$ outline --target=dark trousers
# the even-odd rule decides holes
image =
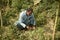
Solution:
[[[17,26],[18,29],[21,30],[27,30],[27,28],[25,28],[18,23]]]
[[[26,26],[25,28],[18,23],[17,26],[18,29],[21,30],[27,30]],[[28,24],[27,26],[32,26],[30,27],[34,26],[32,24]]]

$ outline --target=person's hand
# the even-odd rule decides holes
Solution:
[[[29,30],[31,28],[28,26],[25,27]]]
[[[33,30],[37,28],[34,26],[30,27],[32,26],[27,26],[25,27],[29,30]]]
[[[34,28],[30,26],[26,26],[26,27],[28,30],[32,30]]]
[[[32,30],[37,29],[35,28],[37,27],[33,26],[29,28],[31,29],[29,30]]]
[[[33,26],[32,30],[33,28],[33,30],[37,28],[34,26]]]
[[[33,25],[33,30],[36,29],[36,25]]]

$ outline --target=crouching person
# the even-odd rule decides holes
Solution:
[[[17,22],[15,24],[19,29],[24,30],[26,29],[30,30],[31,29],[35,29],[35,25],[36,25],[33,13],[33,9],[32,8],[28,8],[27,10],[21,12],[19,16],[19,18]]]

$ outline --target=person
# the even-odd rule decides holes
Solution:
[[[27,10],[21,12],[19,16],[19,18],[17,22],[15,24],[18,28],[22,30],[26,29],[30,30],[28,29],[35,29],[36,28],[36,24],[35,19],[33,13],[33,9],[32,8],[28,8]]]

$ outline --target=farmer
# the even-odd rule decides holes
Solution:
[[[32,14],[33,10],[32,8],[28,8],[27,10],[21,12],[19,16],[19,19],[18,20],[15,24],[18,28],[22,30],[26,29],[30,30],[28,29],[35,29],[35,25],[36,25],[33,13]]]

